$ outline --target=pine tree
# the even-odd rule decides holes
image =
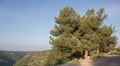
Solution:
[[[60,11],[60,15],[59,16],[55,18],[55,25],[54,29],[50,31],[50,33],[52,36],[50,38],[50,42],[52,46],[52,50],[54,50],[55,54],[57,51],[57,55],[62,56],[60,57],[67,61],[76,58],[85,57],[85,58],[93,51],[98,51],[98,53],[101,52],[108,52],[111,46],[115,46],[116,44],[116,40],[117,40],[115,36],[113,36],[114,30],[112,26],[109,26],[103,25],[103,21],[107,18],[107,16],[104,12],[104,8],[99,9],[96,13],[94,9],[89,9],[86,13],[85,15],[81,16],[73,10],[74,9],[70,7],[66,7]]]

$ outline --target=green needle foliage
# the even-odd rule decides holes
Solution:
[[[115,31],[113,27],[111,26],[109,26],[103,25],[103,21],[107,18],[107,16],[104,11],[104,8],[99,9],[96,13],[94,9],[91,9],[87,10],[86,14],[82,16],[81,16],[77,13],[76,13],[74,9],[70,7],[65,7],[65,8],[61,10],[59,16],[55,18],[55,25],[54,29],[50,31],[50,33],[52,36],[50,38],[50,44],[51,42],[53,52],[59,57],[63,59],[62,60],[66,62],[75,58],[79,58],[84,57],[85,54],[86,56],[86,50],[88,55],[94,51],[103,52],[107,52],[111,49],[110,48],[115,46],[117,38],[113,34]]]

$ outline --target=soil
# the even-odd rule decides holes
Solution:
[[[80,61],[80,66],[93,66],[93,60],[92,60],[89,58],[85,59]]]

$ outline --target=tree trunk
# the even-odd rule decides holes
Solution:
[[[84,55],[84,59],[88,58],[88,50],[85,50]]]
[[[97,48],[97,55],[99,55],[99,48]]]

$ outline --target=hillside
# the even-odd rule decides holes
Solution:
[[[18,60],[25,56],[28,52],[24,52],[10,51],[0,51],[0,66],[13,66],[14,63]]]
[[[47,51],[40,51],[38,52],[33,52],[28,54],[20,60],[19,60],[13,65],[16,66],[41,66],[41,62],[42,63],[44,58],[45,58],[47,53],[49,52]]]

